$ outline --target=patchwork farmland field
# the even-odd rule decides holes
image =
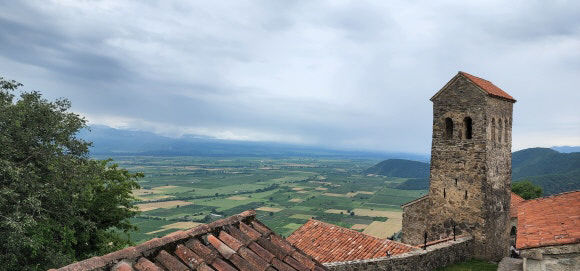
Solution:
[[[256,210],[259,219],[282,236],[287,236],[311,218],[316,219],[384,238],[390,236],[400,230],[401,212],[400,205],[423,195],[427,191],[419,190],[400,190],[387,187],[392,183],[401,182],[401,178],[393,178],[378,176],[367,176],[361,171],[375,164],[375,160],[322,159],[298,158],[277,159],[264,158],[148,157],[116,157],[115,162],[132,171],[145,173],[145,178],[140,181],[141,189],[134,191],[138,206],[142,212],[131,221],[140,229],[127,235],[131,240],[138,243],[201,223],[206,223],[250,209]]]

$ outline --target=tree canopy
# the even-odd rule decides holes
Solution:
[[[541,187],[536,185],[529,181],[525,180],[526,181],[522,181],[514,182],[512,185],[512,191],[520,196],[524,199],[526,200],[541,197],[543,192]]]
[[[78,260],[120,249],[131,242],[118,233],[136,229],[128,220],[137,213],[131,191],[139,187],[137,180],[144,175],[140,173],[131,173],[106,160],[96,160],[89,158],[89,143],[77,137],[78,132],[86,127],[86,119],[69,111],[71,104],[67,99],[48,101],[35,91],[20,91],[22,84],[0,78],[0,270],[44,270],[65,265]]]

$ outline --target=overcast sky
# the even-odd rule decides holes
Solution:
[[[514,109],[513,150],[535,146],[580,145],[580,1],[252,1],[77,1],[0,1],[0,76],[23,82],[26,89],[38,90],[51,99],[65,96],[72,101],[74,111],[83,115],[93,124],[150,131],[171,136],[195,134],[225,139],[286,142],[352,149],[428,153],[431,141],[432,105],[429,98],[460,70],[488,79],[517,99]]]

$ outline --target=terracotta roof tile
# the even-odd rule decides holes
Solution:
[[[214,246],[224,258],[228,259],[237,252],[233,250],[233,249],[229,247],[221,241],[211,234],[210,233],[207,237],[209,243]]]
[[[284,258],[285,262],[297,270],[302,271],[303,271],[312,270],[308,268],[294,258],[290,256],[288,256]]]
[[[517,209],[518,225],[516,247],[520,249],[576,243],[580,243],[580,191],[572,191],[548,197],[523,201]]]
[[[180,261],[164,250],[161,250],[159,254],[155,257],[155,260],[168,270],[181,271],[186,271],[190,270]]]
[[[122,261],[123,262],[120,262],[111,269],[113,271],[134,271],[134,270],[130,264],[126,262]]]
[[[392,255],[405,253],[415,249],[414,247],[398,242],[385,239],[381,239],[352,230],[312,219],[295,231],[287,240],[290,244],[311,256],[316,260],[323,263],[330,262],[337,262],[377,258],[387,256],[387,251]]]
[[[197,268],[200,265],[204,262],[202,258],[194,252],[188,248],[183,245],[179,244],[176,248],[175,253],[187,266],[193,269]]]
[[[274,257],[275,259],[275,256],[267,250],[262,247],[256,243],[253,242],[248,245],[248,246],[250,249],[262,258],[266,260],[267,262],[271,262]]]
[[[510,217],[515,218],[517,217],[517,210],[521,203],[525,201],[523,198],[516,194],[512,192],[511,192],[510,211]]]
[[[161,238],[156,238],[139,245],[128,248],[99,257],[95,257],[60,268],[61,271],[101,270],[138,271],[170,271],[193,270],[243,271],[306,270],[327,270],[324,266],[292,245],[260,222],[256,220],[254,211],[247,211],[240,214],[187,230],[174,233]]]
[[[208,266],[204,263],[200,265],[197,269],[197,271],[214,271],[216,270]]]
[[[134,266],[136,270],[143,271],[163,271],[162,269],[147,259],[142,257],[143,258],[140,258]]]
[[[297,270],[293,268],[289,265],[285,263],[277,258],[274,258],[272,261],[272,265],[277,269],[281,271],[294,271]]]
[[[219,234],[219,239],[235,251],[237,251],[242,247],[244,246],[243,243],[233,237],[226,232],[225,231],[221,231]]]
[[[284,259],[286,257],[286,253],[275,245],[268,239],[264,238],[261,238],[257,240],[257,242],[259,245],[267,250],[278,258],[280,259]]]
[[[216,260],[212,263],[212,267],[219,271],[237,271],[237,269],[220,258],[216,258]]]
[[[252,238],[244,233],[238,228],[231,225],[227,225],[229,226],[226,226],[226,230],[230,233],[229,234],[239,241],[245,246],[246,246],[252,243]]]
[[[241,247],[238,252],[240,256],[253,266],[255,270],[261,270],[261,271],[265,270],[270,266],[267,260],[262,258],[254,252],[246,247]]]
[[[242,232],[248,236],[254,241],[261,237],[262,235],[250,226],[244,223],[240,223],[239,228],[241,231]]]
[[[229,260],[237,267],[237,270],[246,271],[250,271],[255,270],[249,262],[248,262],[237,254],[233,254],[230,258]],[[264,268],[267,268],[269,266],[264,266]]]
[[[496,86],[491,82],[481,78],[472,75],[465,72],[460,71],[459,74],[463,75],[480,88],[489,94],[489,95],[506,99],[515,102],[516,100],[511,96],[507,93],[498,87]]]
[[[218,257],[217,253],[208,247],[207,247],[201,243],[198,239],[192,238],[192,239],[186,242],[185,245],[193,251],[196,251],[197,254],[201,256],[206,263],[210,263],[214,261],[214,259]]]

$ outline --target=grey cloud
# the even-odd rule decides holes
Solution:
[[[25,83],[27,87],[70,98],[75,110],[100,123],[110,124],[121,123],[129,128],[154,130],[165,134],[191,132],[210,136],[295,142],[341,148],[428,152],[431,134],[431,105],[428,99],[460,69],[491,80],[517,98],[514,120],[514,148],[557,145],[580,145],[580,113],[576,106],[580,51],[580,9],[575,1],[550,2],[534,1],[522,3],[416,1],[264,1],[195,3],[175,0],[136,2],[119,1],[59,2],[33,1],[7,1],[0,3],[0,62],[1,72]]]
[[[2,55],[14,61],[40,67],[64,76],[69,80],[81,79],[90,81],[94,79],[112,81],[125,80],[131,76],[129,71],[122,65],[120,61],[110,56],[93,52],[90,47],[81,46],[90,44],[95,41],[90,40],[84,41],[77,41],[59,32],[47,19],[38,14],[34,20],[38,20],[38,24],[7,19],[0,17],[0,48]]]

